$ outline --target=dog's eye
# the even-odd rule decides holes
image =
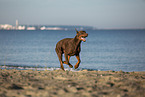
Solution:
[[[86,32],[81,32],[81,34],[84,34]]]
[[[80,35],[84,34],[82,33],[78,34]]]
[[[85,32],[80,33],[83,34],[85,34]]]

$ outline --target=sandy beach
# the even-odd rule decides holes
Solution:
[[[145,72],[133,72],[113,71],[88,71],[86,70],[73,72],[71,71],[65,71],[65,72],[61,70],[47,71],[43,71],[23,70],[10,70],[2,69],[4,70],[0,70],[0,97],[145,97]]]

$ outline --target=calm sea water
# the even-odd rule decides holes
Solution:
[[[81,63],[79,69],[83,68],[85,69],[106,70],[113,70],[117,71],[121,70],[126,71],[145,71],[145,30],[88,30],[87,32],[89,35],[86,42],[82,42],[81,46],[82,46],[81,54],[80,55],[81,59]],[[0,65],[24,66],[52,67],[53,68],[61,67],[60,66],[57,56],[55,52],[55,46],[58,41],[64,38],[72,38],[76,35],[75,31],[2,31],[1,29],[0,34]],[[76,57],[71,57],[70,62],[74,66],[77,61]],[[65,69],[66,68],[70,68],[68,66],[64,64]]]

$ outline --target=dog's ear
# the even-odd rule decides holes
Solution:
[[[75,27],[76,32],[78,33],[77,29]]]

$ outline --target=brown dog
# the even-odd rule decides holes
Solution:
[[[85,37],[89,36],[88,35],[85,31],[78,31],[75,29],[77,33],[75,37],[73,38],[66,38],[59,41],[56,45],[56,46],[55,50],[58,56],[60,63],[62,71],[63,69],[64,71],[63,63],[69,65],[70,68],[74,68],[73,67],[69,62],[70,56],[74,56],[75,55],[78,61],[75,66],[75,69],[78,68],[81,61],[80,60],[79,54],[81,50],[80,45],[82,40],[83,41],[85,42],[86,41]],[[65,60],[67,61],[62,61],[62,56],[63,52],[65,56]]]

